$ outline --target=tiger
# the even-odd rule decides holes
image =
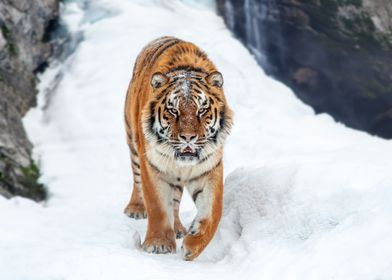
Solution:
[[[145,240],[141,245],[145,252],[161,254],[176,252],[176,238],[184,238],[181,251],[183,260],[193,260],[200,255],[214,236],[222,215],[223,175],[223,146],[232,126],[232,111],[226,101],[223,89],[223,77],[205,53],[194,44],[174,37],[165,36],[151,42],[143,48],[136,60],[126,97],[124,114],[127,139],[131,157],[133,176],[133,191],[124,213],[135,219],[148,218]],[[188,190],[197,208],[197,214],[187,231],[179,219],[179,208],[184,187]]]

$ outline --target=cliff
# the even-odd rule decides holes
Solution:
[[[392,138],[392,2],[388,0],[247,0],[218,0],[219,11],[223,16],[227,25],[255,56],[266,72],[290,87],[300,99],[314,108],[316,112],[327,112],[337,120],[351,127],[387,138]]]
[[[31,158],[31,145],[26,135],[22,122],[22,118],[25,114],[36,102],[36,74],[45,68],[52,53],[51,34],[58,24],[59,10],[59,0],[37,0],[33,1],[15,0],[0,0],[0,136],[0,194],[6,197],[17,195],[29,197],[35,200],[42,200],[47,196],[44,187],[37,182],[39,174],[38,168]]]

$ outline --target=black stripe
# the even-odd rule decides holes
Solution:
[[[153,65],[163,52],[175,45],[181,42],[179,39],[173,38],[172,41],[164,42],[166,43],[162,44],[154,54],[151,60],[149,61],[150,65]],[[163,47],[161,50],[160,48],[162,47],[163,45]]]
[[[200,159],[199,164],[204,162],[208,160],[211,156],[215,154],[215,152],[209,154],[201,160]]]
[[[201,93],[203,90],[200,85],[201,84],[199,84],[196,82],[194,82],[194,88],[200,91],[199,93]],[[204,91],[206,91],[209,89],[206,90],[205,88]]]
[[[226,124],[225,113],[225,107],[224,105],[220,113],[220,121],[219,123],[221,128],[224,128]]]
[[[183,191],[183,188],[181,186],[170,183],[166,181],[164,182],[168,183],[171,188],[179,190],[182,194]]]
[[[162,104],[163,104],[165,100],[160,100],[163,96],[167,95],[172,89],[175,84],[175,82],[170,82],[165,89],[164,89],[157,95],[156,99],[161,101],[158,101]]]
[[[133,160],[132,161],[132,162],[136,167],[140,169],[140,165],[136,162]]]
[[[175,185],[175,188],[178,190],[182,193],[183,193],[183,188],[181,186],[177,185]]]
[[[161,117],[162,113],[161,107],[158,107],[158,121],[162,129],[163,127],[164,129],[164,126],[161,121]]]
[[[172,58],[168,63],[169,66],[174,66],[175,62],[177,61],[176,58]]]
[[[192,198],[195,203],[196,201],[196,200],[199,194],[203,192],[203,191],[204,190],[200,189],[196,191],[192,194]]]
[[[173,199],[174,202],[179,203],[180,203],[180,200],[176,199]]]
[[[214,127],[217,121],[217,116],[218,112],[217,114],[217,108],[214,108],[214,112],[215,116],[214,115],[215,119],[213,125],[210,127]]]
[[[151,42],[151,44],[147,50],[147,54],[144,59],[142,65],[147,65],[147,62],[151,62],[153,59],[155,62],[156,56],[156,55],[160,50],[166,46],[167,46],[168,43],[173,42],[173,40],[177,40],[177,39],[172,37],[168,37],[164,39],[166,40],[162,40],[164,38],[160,38]],[[156,40],[157,41],[162,39],[161,43],[157,46],[154,48],[152,48],[152,44],[156,44]]]
[[[219,102],[222,102],[222,100],[216,93],[212,92],[209,93],[216,98]]]
[[[124,114],[124,116],[126,127],[127,128],[129,129],[130,128],[130,124],[129,124],[127,116]]]
[[[202,69],[203,68],[194,67],[190,65],[181,65],[171,69],[168,73],[171,73],[183,70],[184,71],[192,71],[194,72],[207,74],[209,74]]]
[[[128,147],[129,145],[130,150],[133,155],[138,157],[138,154],[136,150],[133,146],[133,144],[129,144]]]
[[[203,81],[203,77],[201,75],[200,77],[195,75],[192,75],[190,78],[195,82],[202,82]]]
[[[164,177],[160,177],[161,180],[165,182],[172,188],[175,186],[172,186],[172,185],[169,181],[165,180],[165,178]]]
[[[204,85],[202,86],[206,87],[207,90],[209,90],[209,86],[202,80],[198,80],[198,83],[199,81],[200,85]]]
[[[150,130],[152,134],[154,134],[154,130],[153,128],[155,120],[155,106],[156,102],[153,101],[149,104],[150,108],[149,125]]]
[[[137,154],[137,153],[133,146],[132,134],[130,130],[129,132],[128,129],[126,132],[128,139],[127,139],[130,144],[131,145],[132,145],[131,149],[133,149],[136,154]]]
[[[189,179],[189,182],[191,182],[199,179],[209,174],[221,164],[221,159],[213,168],[193,178]]]
[[[203,60],[207,59],[207,55],[202,51],[200,49],[196,49],[194,52],[196,56],[198,56],[200,58],[205,59]]]
[[[147,159],[147,161],[152,168],[157,172],[159,173],[163,173],[159,168],[152,163]]]
[[[135,177],[136,176],[140,176],[140,173],[134,172]]]

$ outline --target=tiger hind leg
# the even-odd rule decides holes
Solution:
[[[140,187],[139,187],[134,184],[134,186],[130,200],[128,204],[124,210],[124,213],[128,216],[135,219],[143,219],[147,218],[147,214],[143,200],[142,191]]]
[[[124,210],[124,213],[128,216],[135,219],[143,219],[147,218],[147,213],[144,202],[140,174],[140,167],[139,162],[137,156],[131,155],[132,162],[133,178],[134,181],[132,194],[130,200],[128,204]]]

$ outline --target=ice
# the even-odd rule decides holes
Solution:
[[[178,1],[149,1],[95,0],[93,6],[99,13],[89,17],[81,13],[80,2],[67,1],[63,19],[73,33],[83,32],[83,39],[73,54],[63,64],[54,64],[41,76],[39,106],[30,111],[25,119],[25,126],[35,147],[34,155],[42,170],[41,181],[48,186],[50,197],[46,203],[38,204],[23,198],[5,199],[0,197],[0,279],[234,279],[392,279],[392,187],[392,143],[345,127],[324,114],[315,115],[312,109],[300,102],[287,87],[265,75],[249,52],[229,32],[221,19],[208,9],[196,9]],[[129,219],[122,213],[131,193],[131,165],[126,144],[122,110],[126,91],[137,54],[149,41],[164,35],[172,35],[194,42],[206,51],[224,76],[226,97],[234,112],[234,126],[226,146],[224,159],[225,173],[224,210],[217,234],[204,253],[195,262],[184,262],[179,255],[152,255],[142,252],[138,247],[145,234],[146,222]],[[181,206],[181,218],[188,227],[195,213],[191,199],[185,194]]]

